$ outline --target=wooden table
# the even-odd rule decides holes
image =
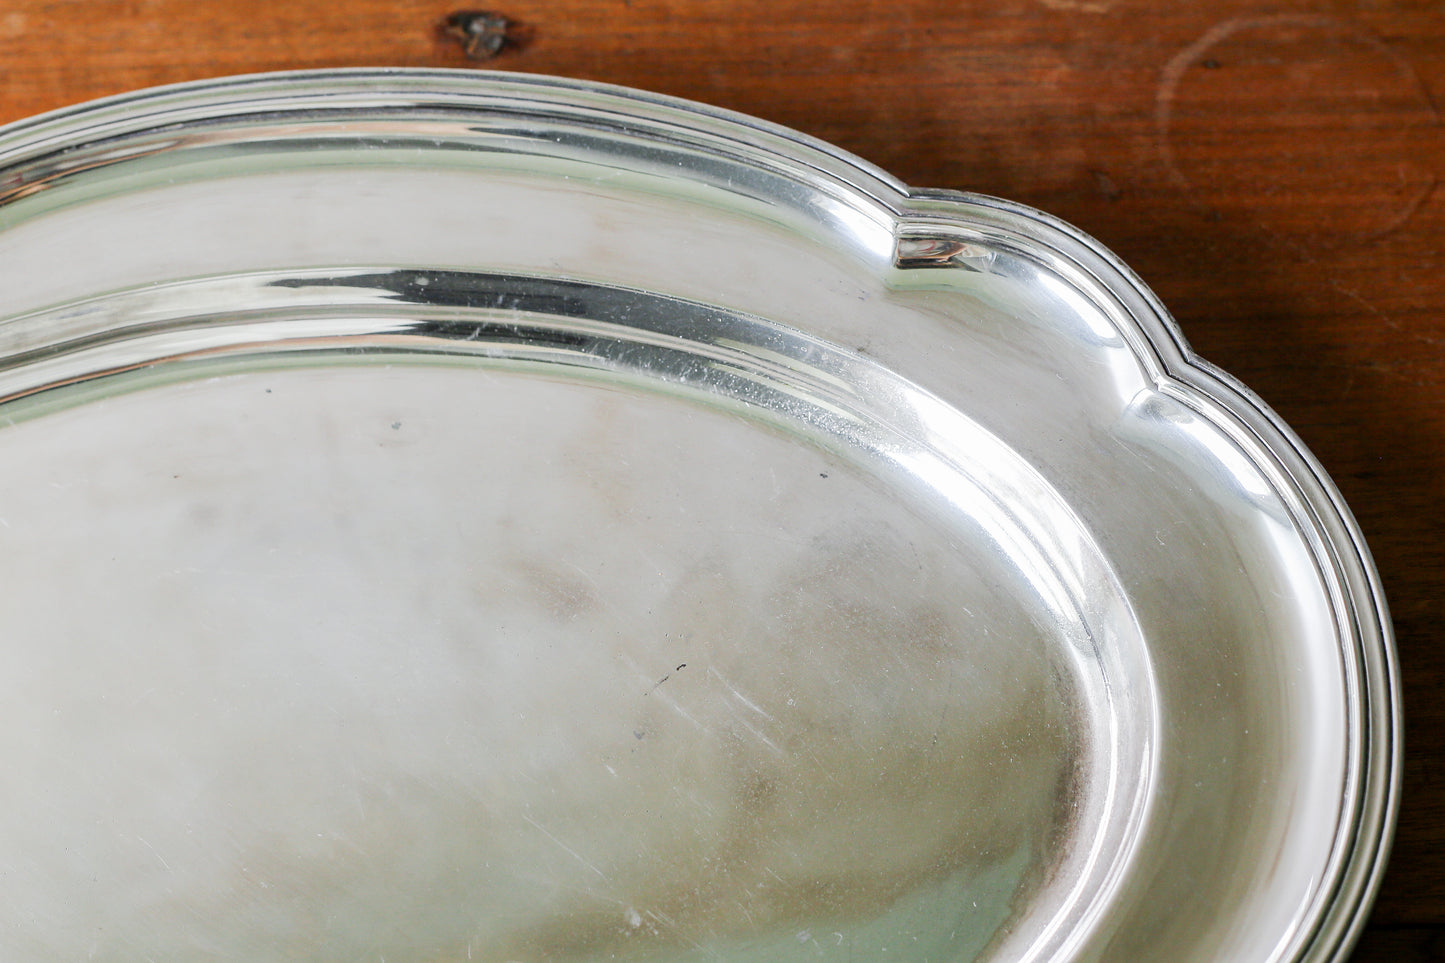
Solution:
[[[916,185],[978,191],[1027,202],[1073,222],[1111,247],[1160,294],[1200,353],[1246,381],[1294,427],[1331,473],[1359,518],[1382,572],[1396,627],[1408,716],[1403,806],[1392,864],[1355,962],[1445,960],[1445,650],[1436,634],[1445,592],[1445,248],[1445,128],[1435,101],[1445,97],[1445,7],[1420,0],[1229,0],[1193,5],[1164,0],[827,0],[507,0],[497,9],[530,27],[530,44],[505,50],[487,66],[608,81],[709,102],[780,122],[841,145]],[[461,47],[436,29],[452,8],[439,0],[230,0],[7,0],[0,8],[0,122],[142,86],[254,71],[365,65],[469,66]]]

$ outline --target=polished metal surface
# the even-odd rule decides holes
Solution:
[[[1388,621],[1369,556],[1334,487],[1280,421],[1240,385],[1194,358],[1150,292],[1097,243],[1040,213],[988,197],[913,190],[835,149],[758,121],[631,91],[517,74],[378,71],[273,75],[163,89],[81,107],[0,131],[0,643],[5,799],[0,826],[0,955],[19,960],[917,961],[1326,961],[1344,956],[1383,868],[1397,790],[1398,708]]]

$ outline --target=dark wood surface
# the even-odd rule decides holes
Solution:
[[[1295,428],[1333,476],[1359,519],[1380,567],[1397,631],[1407,715],[1403,805],[1394,856],[1355,962],[1445,960],[1445,648],[1439,635],[1445,580],[1445,197],[1445,128],[1436,102],[1445,96],[1445,7],[1435,0],[1229,0],[1199,4],[1143,0],[500,0],[493,8],[528,25],[530,43],[503,51],[488,67],[603,80],[701,100],[783,123],[845,147],[915,185],[980,191],[1030,203],[1071,221],[1109,245],[1160,294],[1200,353],[1246,381]],[[237,73],[294,68],[389,65],[470,66],[460,46],[437,28],[456,5],[415,0],[231,0],[6,0],[0,7],[0,122],[143,86]]]

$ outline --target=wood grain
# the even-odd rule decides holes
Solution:
[[[986,5],[934,0],[509,0],[496,9],[531,26],[532,44],[497,58],[491,67],[602,80],[706,101],[787,124],[845,147],[915,184],[997,194],[1043,207],[1102,239],[1157,290],[1201,353],[1241,378],[1284,416],[1333,475],[1360,521],[1380,566],[1396,625],[1408,716],[1403,808],[1393,860],[1357,961],[1445,959],[1445,644],[1439,639],[1445,590],[1445,206],[1445,128],[1435,102],[1445,95],[1445,15],[1438,3],[1229,0],[1205,5],[1153,0],[1004,0]],[[468,66],[459,46],[436,29],[451,7],[443,3],[391,0],[198,3],[193,0],[10,0],[0,12],[0,122],[142,86],[263,70],[370,65]]]

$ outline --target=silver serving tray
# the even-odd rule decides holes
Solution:
[[[1367,549],[1330,481],[1281,421],[1241,385],[1195,358],[1155,297],[1098,243],[1037,211],[988,197],[911,189],[839,150],[762,122],[671,99],[579,82],[470,72],[372,71],[274,75],[164,88],[65,111],[0,131],[0,639],[4,801],[0,821],[0,956],[7,960],[962,961],[1327,961],[1345,956],[1382,872],[1398,786],[1399,718],[1389,623]]]

